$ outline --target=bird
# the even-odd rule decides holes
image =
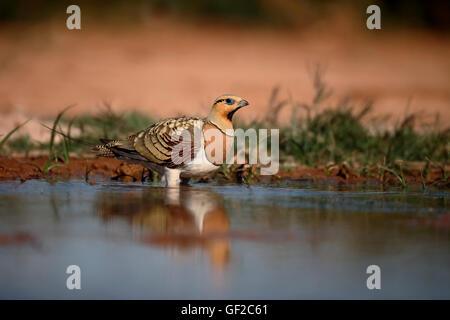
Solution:
[[[160,174],[163,186],[170,187],[178,187],[180,183],[187,182],[192,178],[200,178],[217,170],[225,161],[227,153],[234,141],[233,125],[232,121],[235,113],[243,107],[249,105],[248,101],[236,95],[227,94],[220,96],[214,100],[210,112],[206,118],[189,117],[185,116],[165,119],[155,123],[147,128],[121,140],[99,139],[102,143],[92,148],[98,157],[107,157],[141,165]],[[211,152],[206,152],[207,148]]]

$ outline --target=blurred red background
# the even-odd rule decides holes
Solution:
[[[273,87],[280,85],[280,98],[310,101],[314,95],[311,74],[312,66],[319,63],[324,71],[324,79],[334,91],[329,106],[348,95],[357,104],[367,99],[374,100],[374,115],[390,114],[393,121],[413,112],[422,112],[422,119],[432,122],[438,113],[442,127],[450,124],[450,49],[447,6],[435,1],[412,10],[416,2],[399,1],[396,6],[379,0],[382,16],[382,29],[370,31],[366,27],[365,3],[318,1],[251,1],[245,5],[238,1],[212,1],[213,5],[198,0],[187,4],[181,1],[112,1],[109,6],[96,6],[80,0],[82,30],[67,30],[66,25],[65,0],[51,5],[42,1],[6,1],[0,8],[0,92],[1,132],[9,130],[28,117],[51,117],[69,104],[77,104],[69,111],[73,113],[95,112],[105,100],[118,110],[142,110],[157,118],[184,114],[205,116],[214,98],[222,93],[232,93],[245,97],[252,106],[239,114],[240,119],[249,120],[263,116]],[[291,110],[285,109],[281,114],[281,121],[289,120]]]

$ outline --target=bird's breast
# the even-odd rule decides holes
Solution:
[[[201,177],[206,175],[218,169],[221,165],[220,161],[215,161],[211,156],[211,149],[214,145],[211,145],[211,135],[215,133],[212,130],[215,127],[206,123],[202,123],[203,127],[202,128],[200,137],[194,137],[194,139],[200,138],[200,141],[196,141],[195,144],[199,146],[199,148],[195,148],[193,160],[187,162],[183,165],[181,169],[181,173],[182,177]],[[206,127],[212,131],[205,131]]]
[[[219,166],[226,163],[227,157],[228,154],[232,155],[234,138],[235,137],[227,135],[215,126],[206,122],[203,128],[203,132],[205,147],[205,152],[207,160],[217,166]]]

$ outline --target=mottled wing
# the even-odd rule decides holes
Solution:
[[[195,135],[196,130],[202,129],[202,120],[196,118],[192,118],[182,117],[184,118],[169,119],[159,122],[134,136],[134,149],[142,156],[150,161],[159,165],[171,168],[176,168],[193,159],[199,148],[200,144],[198,137],[199,132]],[[174,153],[176,153],[177,157],[173,157]]]
[[[109,157],[116,157],[120,159],[137,163],[146,163],[150,162],[162,166],[173,168],[177,168],[193,159],[201,146],[201,142],[203,121],[197,118],[191,118],[183,117],[181,118],[172,118],[158,122],[146,129],[128,137],[127,139],[121,140],[102,140],[103,145],[97,145],[94,149],[98,156]],[[174,152],[179,156],[171,157]]]

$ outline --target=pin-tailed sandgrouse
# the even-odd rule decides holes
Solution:
[[[97,145],[94,149],[99,157],[112,157],[129,162],[140,164],[159,173],[165,186],[173,187],[179,185],[181,179],[201,177],[216,170],[224,163],[230,146],[234,141],[232,119],[236,111],[243,107],[249,105],[247,101],[237,96],[231,95],[222,95],[215,100],[208,116],[204,119],[189,117],[170,118],[156,123],[146,129],[134,134],[123,140],[100,140],[105,144]],[[209,152],[204,152],[212,142],[224,149],[220,153],[220,159],[215,155],[215,151]],[[214,130],[219,134],[206,134]],[[218,149],[216,146],[210,150]]]

